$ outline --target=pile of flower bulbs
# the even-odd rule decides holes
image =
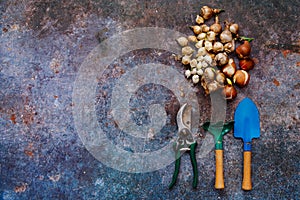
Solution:
[[[182,47],[182,53],[179,57],[183,65],[186,66],[185,76],[191,79],[194,84],[201,84],[206,94],[209,94],[221,89],[224,96],[227,100],[232,100],[237,96],[237,92],[235,85],[239,87],[244,87],[249,83],[250,77],[248,71],[254,67],[254,61],[250,57],[251,48],[250,43],[253,38],[240,37],[238,24],[225,21],[223,27],[220,23],[218,14],[223,11],[219,9],[213,9],[207,6],[202,6],[200,13],[196,18],[196,25],[190,27],[195,34],[187,37],[181,37],[177,39],[178,44]],[[237,56],[239,63],[239,67],[238,69],[233,56]],[[207,22],[213,17],[215,22],[208,26]],[[240,44],[236,49],[236,43]]]

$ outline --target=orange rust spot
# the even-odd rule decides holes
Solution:
[[[20,193],[25,192],[27,188],[27,184],[26,183],[19,186],[16,186],[14,189],[14,190],[16,193]]]
[[[54,95],[54,98],[57,99],[59,97],[56,95]]]
[[[24,152],[27,156],[32,157],[34,156],[34,152],[33,149],[34,151],[33,143],[29,143],[27,147],[24,151]]]
[[[14,114],[12,114],[10,118],[10,119],[14,125],[15,123],[16,125],[16,115]]]
[[[28,125],[32,124],[34,120],[34,116],[36,113],[33,106],[30,106],[30,100],[28,96],[26,96],[24,102],[24,108],[23,112],[21,116],[22,119],[24,124],[27,125]]]
[[[33,123],[34,119],[34,113],[33,113],[29,111],[25,111],[22,117],[23,121],[24,124],[29,125]]]
[[[280,83],[277,79],[273,79],[273,83],[277,86],[281,85],[280,84]]]
[[[300,67],[300,62],[297,62],[296,65],[298,67]]]
[[[289,50],[282,50],[282,53],[285,58],[288,57],[286,56],[292,52]]]
[[[32,158],[34,155],[33,151],[29,150],[24,150],[24,153],[28,156]]]
[[[256,58],[251,59],[253,60],[255,64],[258,64],[259,62],[260,61]]]

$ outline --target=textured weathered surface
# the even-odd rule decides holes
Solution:
[[[0,199],[188,199],[299,199],[300,166],[299,129],[300,99],[299,12],[300,4],[299,0],[277,1],[200,1],[147,1],[143,2],[132,0],[95,1],[91,0],[52,1],[12,1],[1,1],[0,14],[1,54],[0,78]],[[224,160],[225,190],[220,192],[214,189],[214,152],[210,151],[206,156],[198,158],[199,184],[197,189],[193,190],[191,186],[192,178],[191,167],[188,156],[183,156],[181,171],[177,185],[171,191],[167,189],[173,172],[174,164],[153,172],[134,174],[122,172],[107,167],[92,156],[83,145],[75,128],[72,110],[74,105],[72,99],[73,85],[81,64],[91,50],[108,37],[126,30],[138,27],[155,26],[179,31],[185,34],[191,34],[189,27],[203,5],[222,8],[226,11],[220,18],[238,22],[244,35],[254,37],[252,55],[257,61],[256,67],[251,72],[251,81],[247,87],[239,90],[238,98],[227,105],[227,120],[232,119],[236,105],[245,96],[252,98],[258,106],[261,114],[261,139],[253,141],[252,169],[253,173],[253,190],[249,192],[241,191],[242,171],[242,141],[234,139],[231,133],[224,137]],[[149,123],[147,101],[151,104],[164,103],[169,121],[160,139],[151,141],[140,147],[124,135],[114,135],[117,131],[117,127],[110,114],[110,100],[115,81],[128,70],[138,65],[153,62],[171,65],[183,73],[182,66],[173,59],[170,53],[158,50],[145,49],[131,52],[115,60],[99,79],[95,102],[99,122],[112,142],[128,151],[151,151],[160,148],[170,141],[176,131],[175,117],[179,104],[172,92],[158,85],[145,85],[135,92],[130,103],[136,111],[132,117],[137,123]],[[210,100],[200,88],[194,88],[201,103],[199,124],[209,119],[211,113]],[[202,131],[198,141],[200,145],[207,134]]]

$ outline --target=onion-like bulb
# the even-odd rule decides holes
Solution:
[[[222,27],[220,23],[219,22],[219,18],[217,14],[215,18],[215,23],[210,26],[210,30],[216,33],[216,34],[220,34],[222,30]]]
[[[233,37],[232,39],[232,34],[229,30],[229,26],[227,25],[226,25],[224,30],[220,35],[220,39],[223,44],[227,43],[232,41]]]

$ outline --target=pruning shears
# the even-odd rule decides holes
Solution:
[[[195,152],[197,144],[197,141],[195,140],[191,130],[191,129],[192,107],[185,103],[186,104],[182,105],[177,114],[177,115],[178,137],[175,142],[173,146],[175,153],[175,168],[171,183],[170,182],[169,189],[170,189],[175,185],[179,172],[181,156],[181,154],[185,152],[189,152],[193,170],[193,185],[192,183],[193,188],[197,188],[198,178],[198,173],[196,157]]]

